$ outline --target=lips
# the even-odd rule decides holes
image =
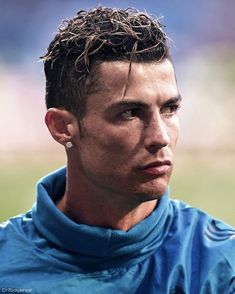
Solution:
[[[158,161],[152,162],[148,164],[141,166],[140,170],[145,173],[151,175],[156,176],[160,176],[166,174],[171,167],[172,166],[172,162],[169,160],[161,160],[163,161]]]

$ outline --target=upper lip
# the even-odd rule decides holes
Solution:
[[[145,164],[140,167],[141,169],[145,169],[155,167],[166,165],[172,166],[170,165],[172,165],[172,161],[168,159],[164,159],[166,160],[160,160],[152,162]]]

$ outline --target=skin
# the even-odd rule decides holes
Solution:
[[[177,112],[180,102],[180,96],[178,91],[172,64],[169,60],[164,60],[160,63],[132,63],[130,76],[128,78],[129,62],[119,61],[102,63],[99,69],[101,89],[87,97],[87,110],[79,128],[77,119],[70,113],[62,109],[49,109],[45,120],[52,135],[59,143],[64,144],[69,141],[73,142],[73,148],[67,149],[68,165],[68,175],[65,195],[57,205],[60,210],[76,222],[122,230],[126,231],[149,215],[155,208],[158,200],[166,191],[170,178],[173,166],[173,157],[178,136],[178,116]],[[166,169],[161,173],[146,169],[146,165],[155,162],[167,161]],[[82,137],[80,132],[82,128]]]

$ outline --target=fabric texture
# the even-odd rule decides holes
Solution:
[[[158,205],[151,215],[126,232],[76,223],[67,217],[56,207],[55,203],[64,193],[67,169],[63,168],[43,178],[38,184],[37,201],[31,210],[25,214],[13,218],[0,225],[0,293],[6,292],[25,293],[76,293],[80,294],[113,293],[144,293],[148,294],[159,293],[165,294],[172,293],[188,293],[192,294],[209,293],[235,293],[235,230],[221,221],[212,218],[205,213],[189,206],[183,202],[169,199],[169,190],[161,198]]]

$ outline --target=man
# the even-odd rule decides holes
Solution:
[[[159,21],[145,14],[132,10],[120,10],[100,7],[89,11],[81,11],[72,19],[65,22],[51,43],[44,58],[46,81],[46,101],[48,109],[45,120],[52,137],[59,143],[65,146],[68,161],[67,166],[43,178],[38,184],[38,197],[35,206],[26,214],[12,219],[2,225],[0,233],[1,267],[0,285],[3,291],[25,291],[36,293],[235,293],[235,231],[230,227],[200,211],[194,209],[179,201],[170,200],[168,185],[173,166],[173,156],[178,135],[178,110],[181,102],[165,34]]]

